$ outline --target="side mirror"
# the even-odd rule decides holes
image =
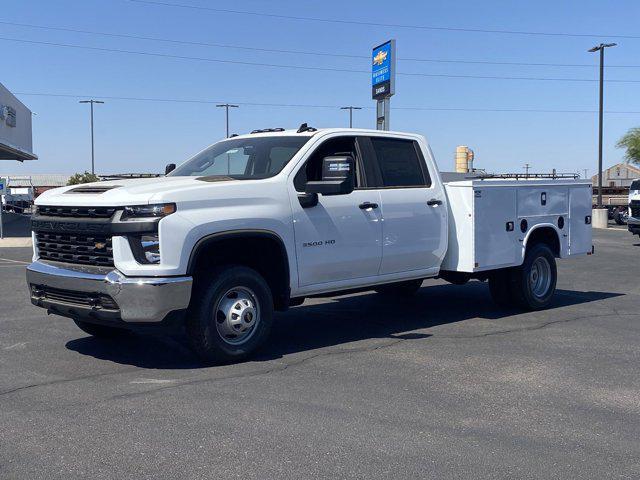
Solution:
[[[355,181],[355,163],[353,157],[346,155],[336,155],[323,158],[322,165],[322,181],[308,181],[305,189],[305,193],[312,193],[326,195],[342,195],[351,193],[354,189]]]
[[[165,168],[165,175],[169,174],[171,172],[176,169],[176,164],[172,163],[168,164],[167,164]]]

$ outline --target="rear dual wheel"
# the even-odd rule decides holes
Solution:
[[[508,269],[499,270],[493,273],[489,279],[489,286],[492,297],[499,306],[513,306],[531,310],[539,310],[548,306],[555,292],[557,279],[557,269],[554,255],[546,244],[536,244],[526,253],[524,262],[521,266]]]

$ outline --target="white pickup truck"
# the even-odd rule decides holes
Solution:
[[[424,279],[439,277],[457,284],[473,279],[488,281],[490,293],[497,304],[532,309],[548,307],[556,286],[556,258],[591,254],[591,184],[568,180],[528,180],[470,179],[444,183],[425,138],[417,134],[350,129],[314,129],[303,124],[298,130],[268,129],[226,139],[210,146],[180,166],[168,165],[166,177],[103,182],[49,190],[37,199],[37,212],[32,218],[34,261],[26,270],[32,303],[55,314],[71,318],[88,334],[105,336],[139,326],[184,325],[194,349],[204,360],[214,363],[236,361],[250,355],[267,339],[275,311],[302,304],[305,297],[371,289],[394,298],[415,293]]]

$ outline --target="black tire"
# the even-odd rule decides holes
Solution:
[[[88,334],[100,338],[114,338],[125,335],[130,332],[123,328],[114,327],[98,324],[91,323],[76,319],[74,319],[75,324],[83,331]]]
[[[274,306],[271,290],[261,275],[249,267],[229,265],[215,270],[205,279],[197,279],[187,317],[186,326],[187,334],[192,347],[199,357],[208,364],[223,364],[243,360],[256,351],[267,339],[272,325]],[[231,329],[230,316],[224,315],[219,309],[223,302],[232,303],[237,299],[242,299],[242,295],[247,295],[248,305],[254,304],[253,315],[250,320],[259,319],[252,327],[234,339],[232,335],[223,335],[220,329]],[[244,327],[245,314],[245,310],[241,310],[241,319],[239,327]],[[241,292],[241,296],[232,297],[234,288]],[[233,304],[230,312],[235,312]],[[234,345],[234,341],[242,341]],[[241,336],[247,336],[244,341]]]
[[[616,213],[615,216],[615,223],[618,225],[624,225],[625,223],[623,219],[623,217],[621,213]]]
[[[547,307],[550,303],[556,288],[557,278],[557,271],[555,257],[551,250],[546,244],[540,243],[533,245],[527,252],[523,264],[519,267],[512,269],[511,278],[511,293],[516,305],[527,310],[539,310]],[[549,270],[543,275],[548,275],[548,281],[541,281],[539,285],[535,283],[534,278],[542,277],[542,274],[531,274],[534,269],[538,261],[542,266],[541,270]]]
[[[413,280],[401,282],[385,285],[381,285],[374,288],[376,292],[381,294],[388,295],[405,297],[409,297],[415,295],[421,287],[423,280]]]
[[[493,302],[502,307],[514,307],[514,300],[511,291],[511,269],[502,269],[491,273],[488,279],[489,288]]]

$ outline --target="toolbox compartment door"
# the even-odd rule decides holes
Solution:
[[[577,255],[589,253],[592,249],[592,227],[591,222],[586,221],[587,217],[591,220],[592,210],[592,188],[588,185],[581,185],[569,188],[570,196],[570,222],[569,255]]]
[[[519,253],[521,249],[518,240],[518,232],[513,229],[508,229],[508,224],[516,222],[516,188],[512,187],[474,188],[474,205],[475,257],[474,270],[481,270],[498,268],[515,265],[520,262]]]

